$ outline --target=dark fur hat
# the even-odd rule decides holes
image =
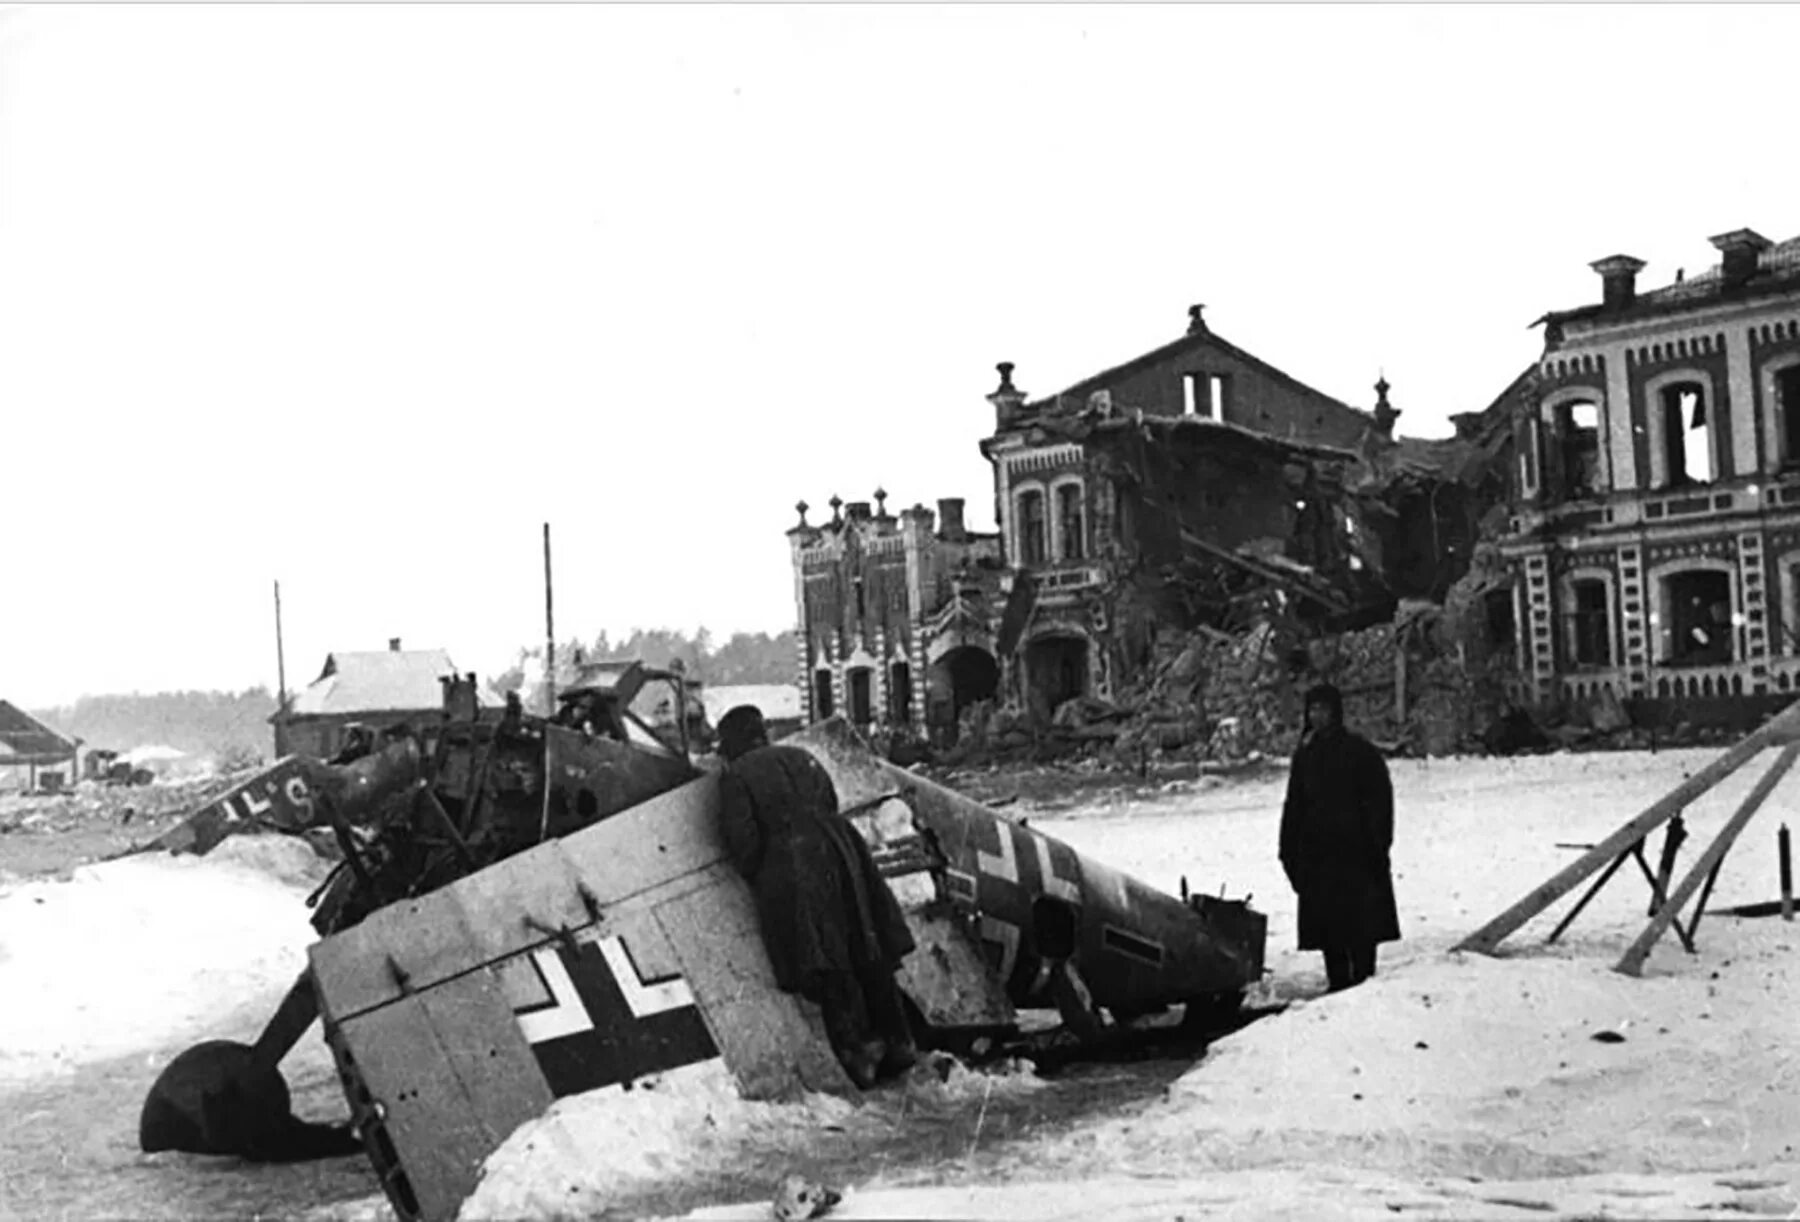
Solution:
[[[1321,683],[1310,688],[1305,695],[1305,720],[1309,728],[1312,722],[1311,710],[1317,706],[1325,706],[1331,708],[1335,714],[1338,724],[1342,725],[1344,717],[1343,697],[1341,691],[1336,687],[1328,683]]]
[[[1308,707],[1317,704],[1328,705],[1341,714],[1343,709],[1343,699],[1341,691],[1335,686],[1329,683],[1320,683],[1310,688],[1306,693],[1305,703]]]
[[[726,760],[734,760],[750,750],[767,742],[767,731],[764,718],[759,708],[753,705],[740,705],[734,707],[721,717],[717,727],[718,737],[718,752]]]

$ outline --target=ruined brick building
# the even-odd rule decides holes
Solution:
[[[1641,294],[1634,283],[1645,263],[1621,254],[1591,264],[1603,281],[1600,303],[1545,315],[1545,351],[1521,390],[1515,431],[1517,509],[1501,542],[1514,576],[1518,658],[1527,693],[1540,704],[1602,692],[1699,710],[1707,700],[1742,705],[1744,697],[1778,697],[1800,688],[1800,238],[1777,244],[1748,229],[1711,238],[1723,261],[1704,273]]]
[[[832,520],[820,526],[808,524],[806,502],[798,503],[799,523],[790,530],[798,619],[799,673],[808,721],[840,712],[858,726],[923,726],[934,711],[940,720],[953,717],[956,708],[995,697],[1000,677],[994,646],[993,606],[1005,565],[998,535],[970,532],[964,527],[962,498],[940,499],[936,513],[919,504],[897,515],[887,512],[885,492],[877,490],[874,505],[831,498]]]
[[[882,491],[870,503],[833,500],[831,521],[810,525],[805,502],[791,531],[801,673],[811,719],[841,711],[858,725],[945,729],[974,701],[995,700],[1046,715],[1074,696],[1110,697],[1146,658],[1157,627],[1219,621],[1241,598],[1279,588],[1283,601],[1318,615],[1350,615],[1388,595],[1377,556],[1405,550],[1393,523],[1373,520],[1354,493],[1396,448],[1385,380],[1373,411],[1362,411],[1311,388],[1212,333],[1196,305],[1181,338],[1047,397],[1032,400],[1013,383],[1013,365],[1000,364],[1000,386],[988,396],[995,428],[979,445],[992,467],[996,534],[968,532],[959,498],[889,514]]]

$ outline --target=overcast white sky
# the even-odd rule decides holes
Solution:
[[[1800,44],[1800,8],[1788,6],[608,7],[144,6],[0,9],[0,476],[8,533],[0,595],[0,695],[32,708],[96,692],[275,685],[271,579],[282,580],[290,685],[310,680],[330,649],[446,646],[464,669],[498,670],[543,634],[541,523],[553,523],[558,638],[644,626],[779,631],[794,620],[787,541],[795,500],[864,499],[883,485],[893,508],[963,494],[974,526],[991,526],[991,481],[979,451],[997,360],[1015,360],[1023,389],[1043,394],[1179,336],[1196,301],[1217,332],[1322,390],[1365,407],[1384,368],[1406,433],[1444,434],[1449,413],[1480,408],[1539,350],[1538,315],[1598,298],[1591,260],[1620,251],[1650,260],[1646,285],[1713,262],[1707,236],[1747,225],[1779,241],[1800,231],[1793,80],[1768,51]]]

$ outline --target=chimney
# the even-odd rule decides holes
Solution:
[[[947,541],[960,542],[965,539],[964,514],[965,499],[959,498],[938,498],[938,517],[941,523],[939,536]]]
[[[1005,429],[1013,423],[1025,401],[1025,395],[1016,388],[1012,380],[1012,374],[1015,367],[1013,362],[1001,362],[996,366],[1001,378],[999,387],[987,397],[996,410],[996,429]]]
[[[390,652],[401,652],[401,638],[396,637],[390,638],[388,643]]]
[[[1589,266],[1603,278],[1603,307],[1608,310],[1624,309],[1635,300],[1635,277],[1646,265],[1643,261],[1627,255],[1615,255],[1592,262]]]
[[[935,526],[935,513],[920,503],[916,503],[911,508],[902,512],[901,517],[903,523],[915,523],[927,534],[933,533]]]
[[[1208,328],[1203,318],[1204,304],[1195,304],[1188,307],[1189,324],[1187,333],[1190,335],[1208,333]]]
[[[871,519],[871,506],[869,502],[848,502],[845,507],[846,515],[850,521],[866,523]]]
[[[1760,254],[1774,243],[1750,229],[1740,229],[1708,239],[1723,255],[1722,275],[1723,287],[1728,291],[1741,287],[1757,272]]]

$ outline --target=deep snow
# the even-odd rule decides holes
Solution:
[[[1512,937],[1502,958],[1448,954],[1448,947],[1576,856],[1558,843],[1596,841],[1713,756],[1701,751],[1394,763],[1399,806],[1394,857],[1405,941],[1385,947],[1379,977],[1356,991],[1324,998],[1317,957],[1293,951],[1293,903],[1273,854],[1281,782],[1182,784],[1150,798],[1103,800],[1053,816],[1020,809],[1038,828],[1173,891],[1184,872],[1195,890],[1250,892],[1271,918],[1272,993],[1297,1004],[1220,1041],[1159,1100],[1102,1115],[1046,1138],[975,1129],[967,1158],[854,1175],[834,1216],[1392,1217],[1395,1211],[1445,1217],[1664,1216],[1705,1211],[1788,1213],[1800,1200],[1795,951],[1800,925],[1708,915],[1691,958],[1670,935],[1639,980],[1609,970],[1644,921],[1647,889],[1633,866],[1621,872],[1555,948],[1541,942],[1568,900]],[[137,859],[79,870],[71,881],[0,886],[0,997],[32,999],[0,1008],[0,1099],[124,1053],[155,1060],[208,1033],[248,1038],[300,966],[310,933],[300,899],[320,869],[301,845],[262,837],[229,844],[207,860]],[[684,1217],[768,1217],[768,1192],[788,1172],[805,1173],[822,1132],[900,1132],[917,1115],[973,1114],[1000,1092],[1066,1090],[1016,1074],[911,1083],[853,1108],[831,1099],[793,1105],[745,1104],[715,1082],[670,1082],[664,1090],[567,1099],[497,1152],[466,1217],[555,1217],[576,1197],[589,1217],[622,1194],[639,1202],[726,1164],[752,1166],[739,1205],[711,1205]],[[1726,859],[1712,907],[1774,897],[1776,829],[1800,797],[1800,781],[1788,778]],[[1761,770],[1757,762],[1690,808],[1681,868],[1693,860]],[[382,1217],[378,1199],[312,1210],[313,1218]],[[322,1042],[309,1037],[287,1068],[323,1065]],[[159,1168],[174,1177],[219,1173],[197,1161]]]

